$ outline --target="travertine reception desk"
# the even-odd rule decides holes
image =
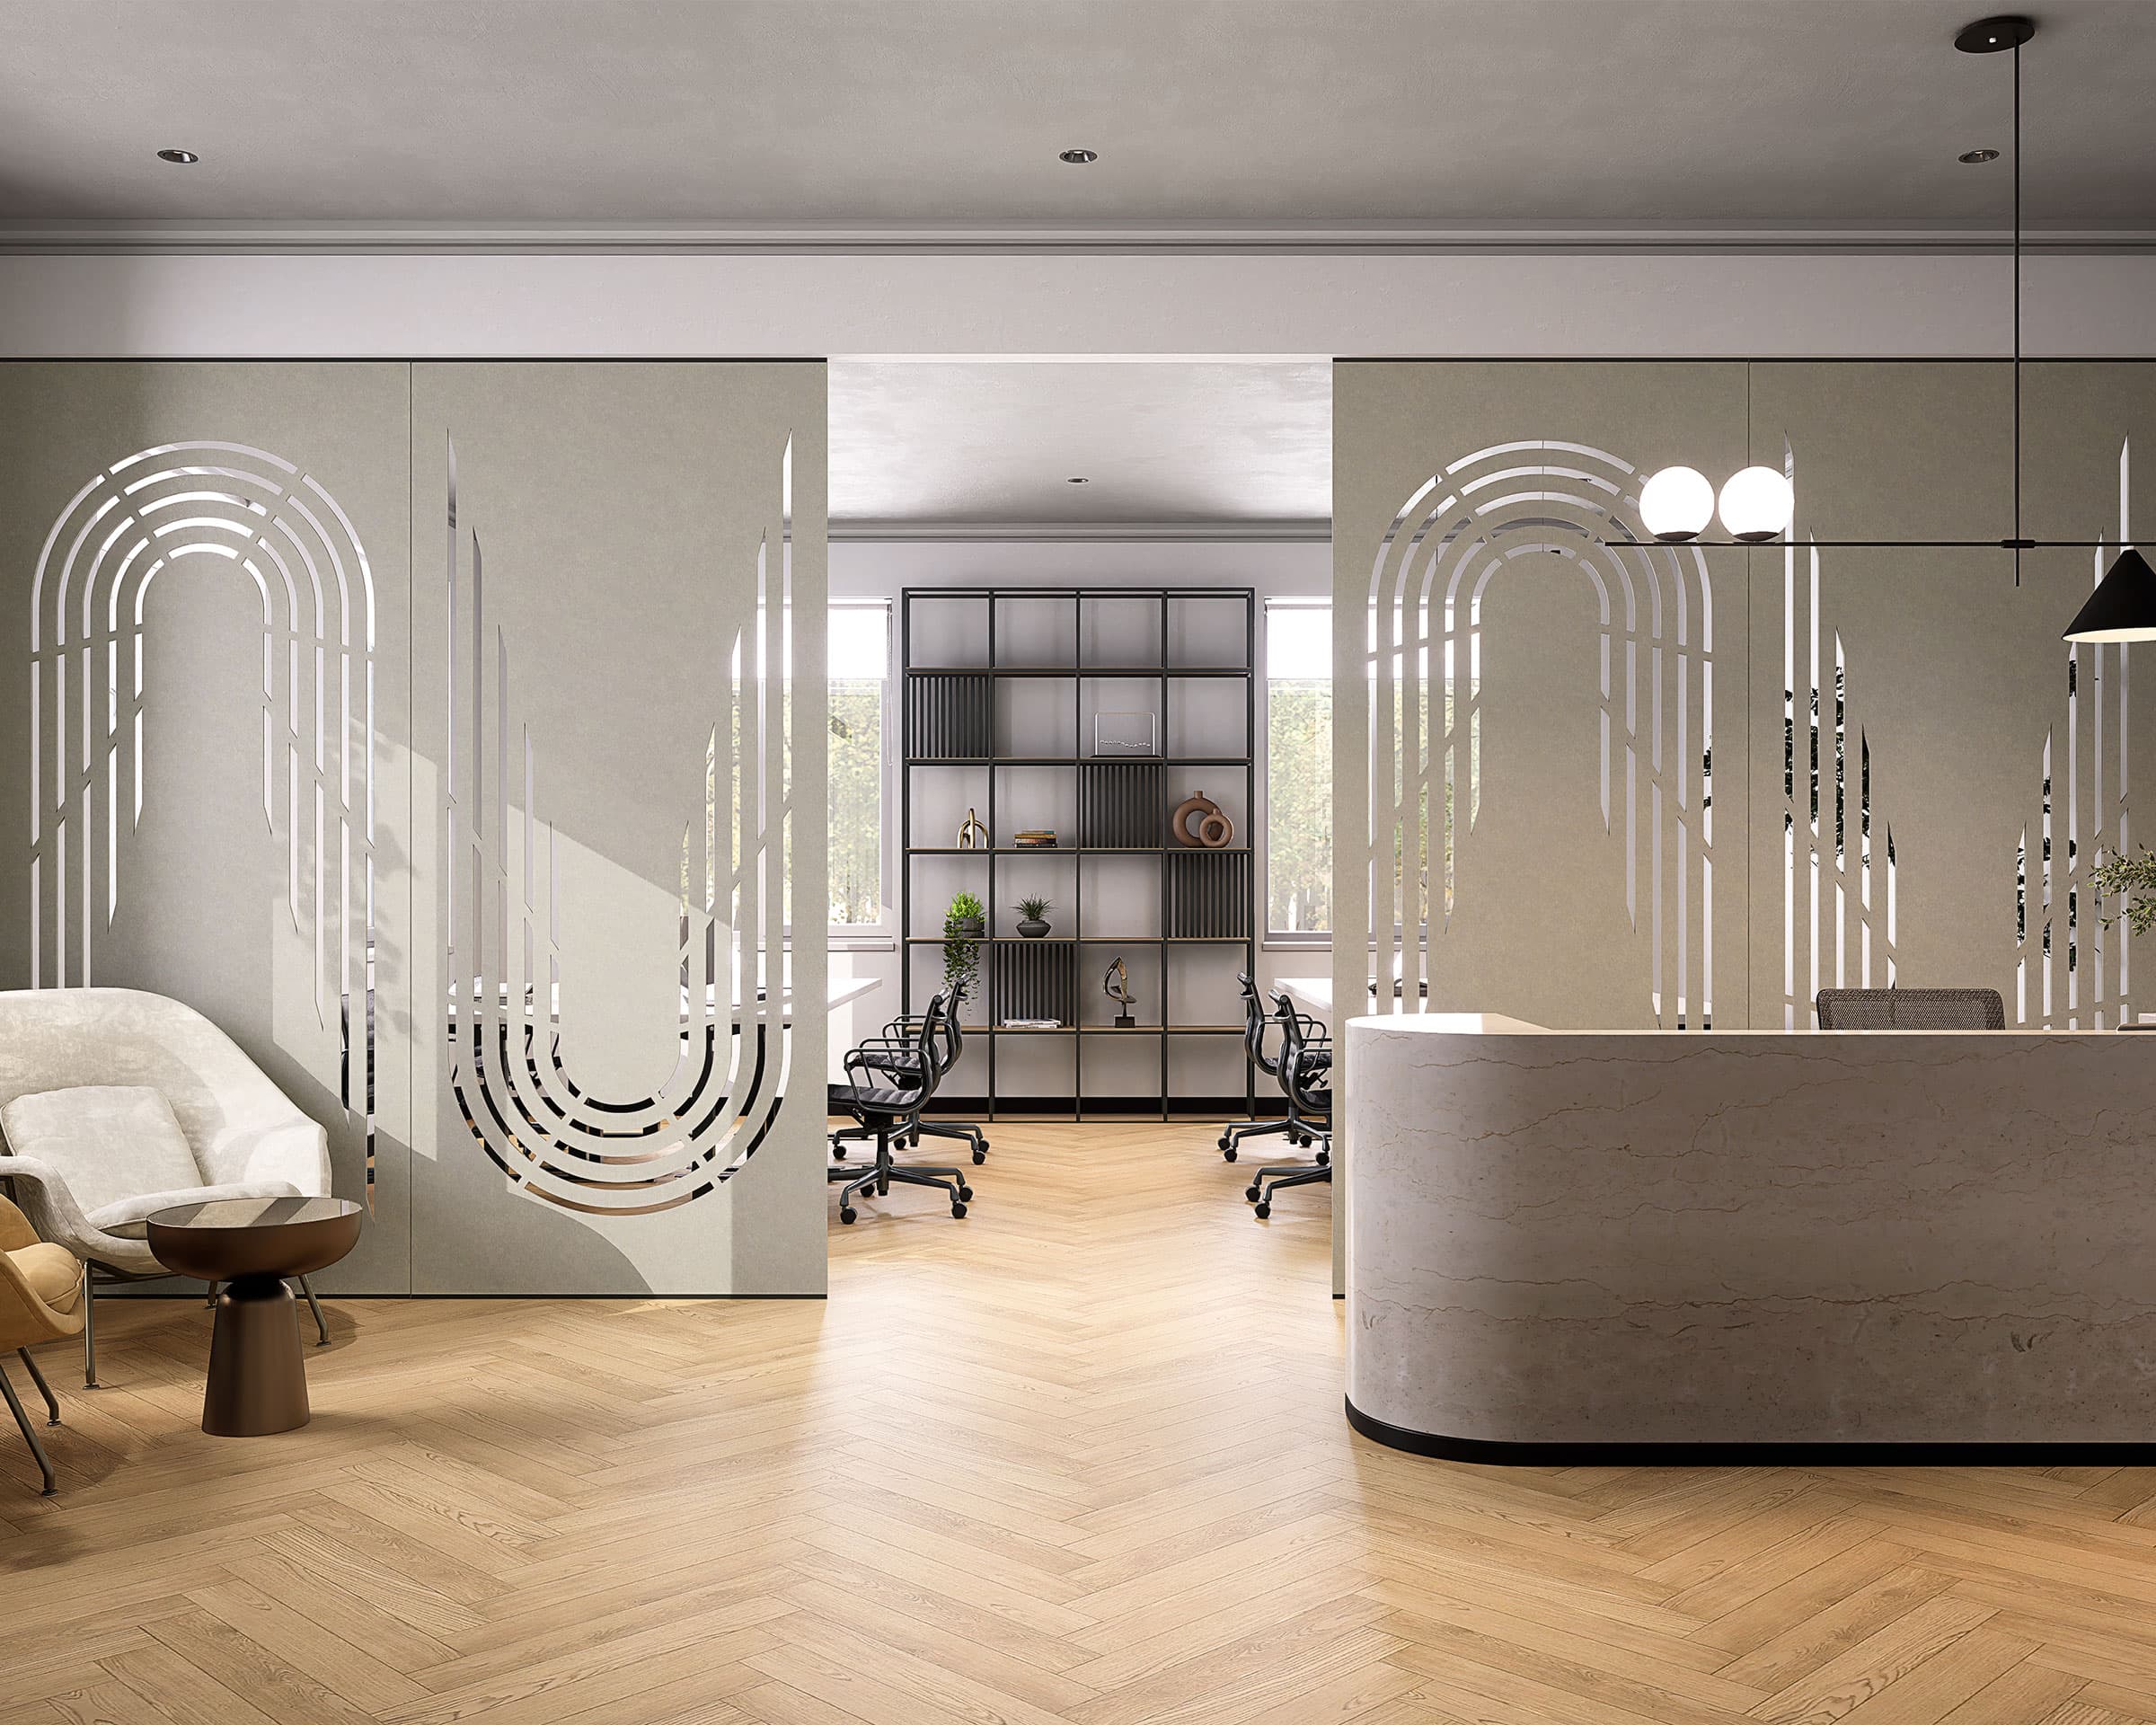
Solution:
[[[1412,1014],[1354,1019],[1348,1029],[1349,1413],[1360,1430],[1401,1446],[1482,1460],[1561,1460],[1586,1446],[1673,1446],[1670,1459],[1710,1459],[1710,1446],[1909,1446],[2156,1445],[2156,1033],[1556,1033],[1489,1015]]]

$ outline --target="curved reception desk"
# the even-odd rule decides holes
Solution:
[[[1366,1436],[1423,1453],[1490,1461],[1770,1459],[1772,1448],[1804,1445],[1807,1459],[2032,1460],[2156,1457],[2156,1035],[1998,1032],[1842,1034],[1554,1032],[1487,1014],[1358,1017],[1348,1026],[1348,1417]]]

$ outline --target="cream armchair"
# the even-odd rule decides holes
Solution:
[[[0,1350],[14,1349],[46,1402],[50,1425],[60,1424],[59,1402],[28,1350],[33,1345],[73,1336],[85,1326],[88,1303],[86,1267],[59,1244],[40,1243],[25,1215],[12,1203],[0,1197]],[[0,1390],[40,1469],[45,1496],[57,1490],[53,1468],[4,1369],[0,1367]]]
[[[70,1146],[64,1167],[57,1152],[22,1155],[12,1143],[0,1156],[0,1177],[12,1178],[15,1197],[39,1234],[88,1261],[83,1305],[86,1384],[96,1387],[93,1295],[97,1283],[166,1276],[142,1237],[141,1220],[160,1208],[222,1197],[329,1196],[331,1174],[324,1128],[298,1110],[223,1031],[189,1006],[166,997],[134,990],[100,987],[0,992],[0,1108],[43,1092],[88,1087],[146,1087],[164,1097],[184,1137],[194,1169],[139,1159],[134,1145]],[[323,1341],[327,1324],[310,1287],[305,1289]]]

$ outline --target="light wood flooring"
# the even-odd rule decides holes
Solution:
[[[623,1725],[920,1725],[1533,1721],[1537,1725],[2108,1725],[2156,1719],[2156,1470],[1481,1470],[1405,1457],[1350,1436],[1340,1414],[1341,1311],[1326,1296],[1327,1191],[1293,1191],[1260,1225],[1202,1127],[1001,1128],[966,1221],[925,1191],[870,1201],[857,1227],[835,1227],[829,1303],[331,1302],[336,1346],[310,1352],[315,1423],[276,1439],[211,1440],[196,1429],[209,1315],[192,1301],[110,1308],[104,1392],[84,1395],[62,1349],[47,1355],[70,1423],[52,1437],[63,1495],[42,1500],[13,1430],[0,1430],[0,1725],[256,1725],[270,1721]]]

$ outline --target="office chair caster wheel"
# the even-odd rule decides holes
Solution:
[[[1259,1219],[1262,1220],[1269,1217],[1271,1211],[1269,1201],[1259,1201],[1255,1205],[1253,1214]]]
[[[1330,1165],[1330,1150],[1321,1150],[1317,1153],[1315,1159],[1317,1165],[1322,1167]]]
[[[1232,1145],[1224,1145],[1222,1154],[1225,1162],[1232,1163],[1237,1161],[1239,1153],[1238,1148]]]
[[[987,1153],[985,1147],[976,1147],[972,1153],[972,1162],[976,1166],[985,1163]]]
[[[1260,1187],[1254,1183],[1245,1190],[1246,1201],[1257,1202],[1260,1197]]]
[[[841,1144],[833,1144],[831,1153],[834,1160],[843,1162],[847,1159],[848,1152],[845,1146]]]
[[[962,1202],[970,1202],[974,1196],[973,1190],[968,1185],[961,1184],[957,1194],[959,1199]]]
[[[849,1225],[853,1225],[856,1220],[857,1213],[852,1207],[842,1207],[839,1212],[841,1223]]]
[[[1233,1140],[1227,1133],[1224,1132],[1217,1141],[1217,1146],[1224,1153],[1231,1150],[1233,1146]]]
[[[1295,1145],[1299,1147],[1309,1147],[1315,1142],[1312,1137],[1304,1134],[1296,1134],[1294,1139]]]
[[[963,1218],[967,1214],[968,1208],[966,1203],[961,1201],[954,1201],[951,1206],[951,1214],[954,1218]]]

